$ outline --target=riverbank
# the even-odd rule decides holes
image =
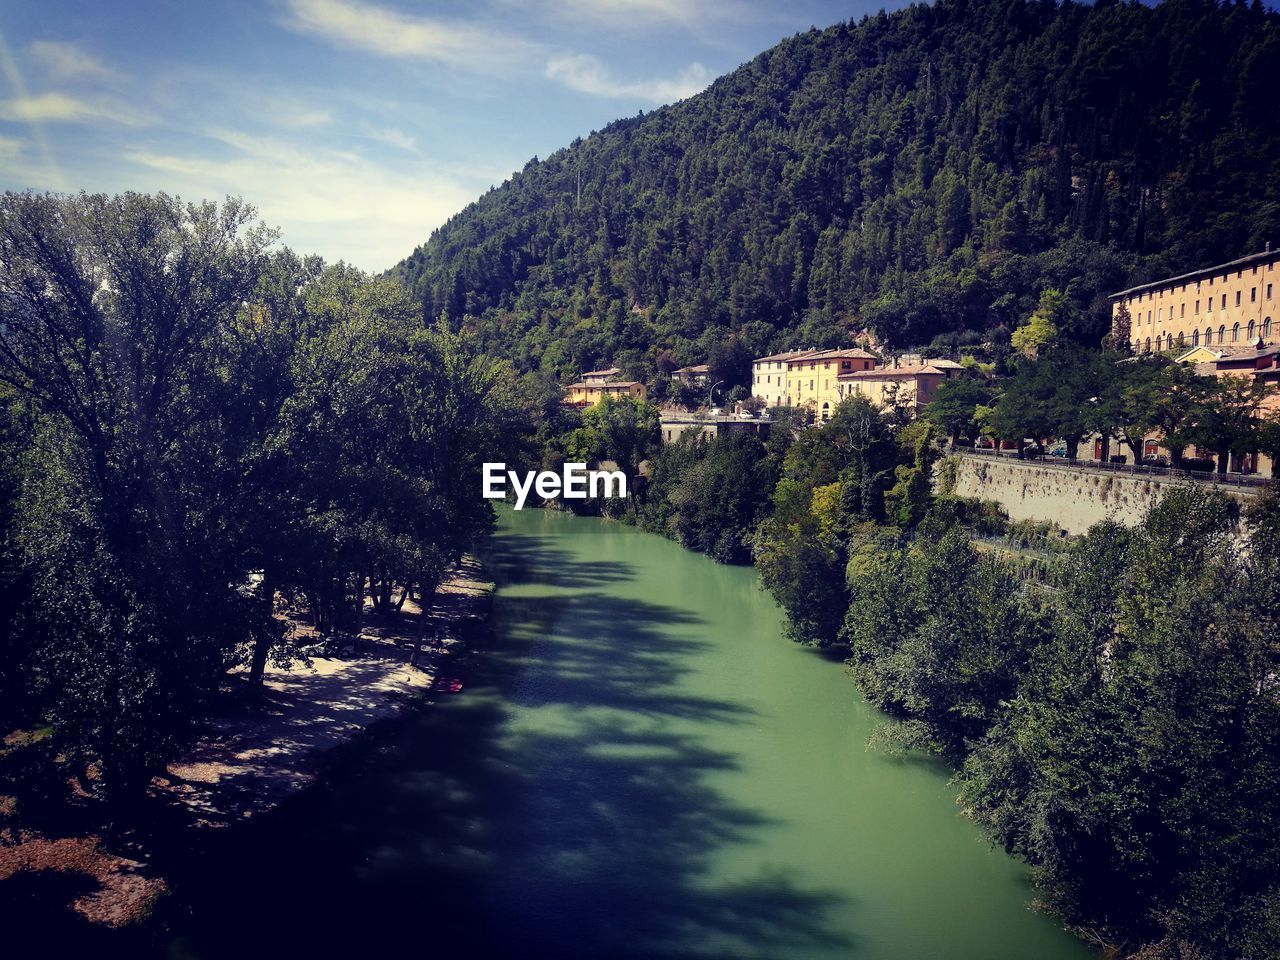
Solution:
[[[268,666],[262,697],[246,698],[244,674],[232,673],[214,712],[196,743],[154,780],[145,803],[147,818],[169,830],[218,829],[257,818],[313,783],[330,752],[357,739],[373,725],[413,705],[456,692],[458,684],[449,671],[449,662],[464,642],[469,629],[486,615],[493,588],[475,558],[466,557],[435,593],[430,613],[432,625],[422,634],[439,638],[410,662],[421,611],[409,600],[400,611],[383,618],[369,616],[360,650],[347,657],[314,657],[286,668]],[[38,887],[40,897],[57,896],[60,909],[88,923],[122,928],[146,915],[166,888],[165,879],[150,865],[151,849],[158,841],[139,827],[119,831],[108,838],[100,832],[71,832],[65,836],[12,826],[0,830],[0,914],[17,913]]]

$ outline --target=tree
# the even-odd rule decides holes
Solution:
[[[924,418],[939,427],[953,445],[963,438],[972,438],[977,432],[975,413],[978,407],[990,404],[994,391],[983,381],[969,377],[961,377],[943,381],[924,410]]]
[[[1028,318],[1026,322],[1013,331],[1011,338],[1012,347],[1028,357],[1034,358],[1042,351],[1058,341],[1059,332],[1071,315],[1071,304],[1060,290],[1048,289],[1042,293],[1036,309]]]
[[[247,572],[236,544],[222,537],[217,519],[229,501],[227,480],[236,472],[214,403],[238,311],[253,293],[273,236],[241,202],[185,204],[167,196],[71,197],[8,193],[0,201],[0,379],[28,398],[37,414],[34,426],[45,457],[25,482],[18,534],[32,577],[25,623],[37,651],[40,691],[62,752],[84,765],[99,761],[102,773],[93,786],[116,798],[143,784],[148,770],[180,740],[195,709],[211,695],[224,666],[256,615],[235,589]],[[73,608],[66,601],[67,583],[75,583],[82,603]]]
[[[1265,394],[1266,386],[1250,377],[1229,375],[1200,379],[1189,417],[1189,426],[1178,434],[1190,443],[1213,450],[1217,459],[1217,473],[1227,473],[1230,455],[1249,453],[1257,448],[1258,438],[1257,422],[1259,406]]]

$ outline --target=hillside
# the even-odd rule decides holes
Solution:
[[[1018,322],[1046,286],[1064,287],[1085,313],[1075,337],[1096,341],[1106,330],[1105,294],[1128,284],[1239,256],[1280,238],[1280,105],[1271,83],[1280,73],[1280,16],[1259,6],[1172,0],[1154,8],[1106,2],[1093,6],[1000,0],[941,0],[789,38],[684,102],[616,123],[526,168],[445,223],[394,271],[421,300],[428,318],[444,314],[478,329],[489,348],[528,368],[564,373],[613,361],[639,369],[704,359],[713,345],[738,338],[753,354],[794,345],[835,345],[866,328],[891,345],[948,344]]]

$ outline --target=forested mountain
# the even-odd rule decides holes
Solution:
[[[1015,325],[1047,286],[1064,288],[1084,311],[1077,338],[1096,341],[1106,330],[1105,294],[1128,284],[1242,255],[1280,237],[1280,104],[1272,85],[1280,73],[1280,16],[1257,4],[1170,0],[1156,7],[1106,2],[1091,6],[1019,0],[941,0],[789,38],[686,101],[613,124],[526,168],[451,219],[394,271],[421,299],[426,315],[474,325],[488,348],[529,367],[564,373],[614,360],[633,367],[699,360],[716,344],[737,336],[751,350],[841,344],[866,327],[891,345],[919,345]]]

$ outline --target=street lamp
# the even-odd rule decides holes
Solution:
[[[708,396],[708,404],[709,410],[713,408],[713,400],[714,390],[726,381],[722,379],[711,386]]]

